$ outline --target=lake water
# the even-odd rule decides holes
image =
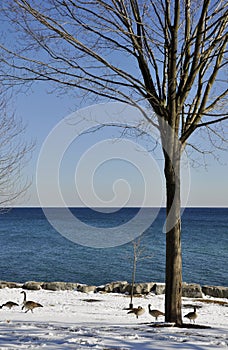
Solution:
[[[0,280],[23,282],[30,280],[43,281],[67,281],[98,285],[117,280],[131,280],[133,252],[133,246],[131,242],[117,247],[103,249],[87,247],[71,242],[55,231],[48,221],[41,208],[15,208],[0,215],[0,239],[1,245],[0,268]],[[183,281],[212,285],[228,286],[227,265],[228,237],[228,208],[186,208],[182,217]],[[165,282],[165,235],[162,231],[165,218],[165,209],[161,209],[156,219],[141,237],[141,247],[146,250],[142,254],[148,258],[139,260],[137,265],[136,282],[146,282],[150,281]],[[117,226],[133,217],[137,212],[137,208],[126,208],[112,214],[100,213],[87,209],[72,209],[72,213],[82,221],[92,226],[101,227]]]

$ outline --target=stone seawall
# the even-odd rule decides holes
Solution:
[[[75,290],[86,293],[93,292],[115,293],[130,294],[131,292],[131,285],[128,281],[123,281],[111,282],[101,286],[96,286],[77,283],[67,282],[44,282],[28,281],[24,283],[8,282],[4,281],[0,281],[0,289],[5,288],[22,288],[28,290],[39,290],[41,289],[53,291],[70,290]],[[220,298],[228,298],[228,287],[218,286],[202,286],[202,287],[198,284],[191,284],[183,283],[182,288],[182,296],[192,298],[201,298],[205,295]],[[165,283],[147,282],[149,283],[135,283],[133,291],[135,295],[145,295],[152,292],[157,295],[164,294],[165,292]]]

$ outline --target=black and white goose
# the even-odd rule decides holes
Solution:
[[[24,312],[28,312],[30,309],[32,313],[33,311],[33,309],[39,307],[43,307],[42,305],[36,302],[32,301],[27,301],[26,299],[26,295],[25,291],[20,292],[24,294],[24,298],[23,302],[22,311],[23,309],[27,310]]]
[[[195,324],[195,320],[198,316],[198,314],[196,312],[196,308],[194,305],[194,312],[190,312],[184,316],[184,317],[189,319],[191,323],[192,320]]]
[[[156,309],[151,309],[151,304],[148,305],[149,314],[157,320],[159,316],[164,316],[166,315],[162,312]]]
[[[18,306],[19,306],[19,304],[12,301],[9,301],[5,303],[0,306],[0,308],[6,307],[10,309],[13,307]]]
[[[145,313],[145,309],[143,307],[139,306],[136,308],[132,308],[128,313],[128,314],[132,313],[136,315],[136,319],[137,318],[143,314]]]

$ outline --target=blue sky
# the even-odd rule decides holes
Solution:
[[[57,96],[47,93],[47,88],[43,83],[33,87],[33,90],[18,95],[15,102],[16,115],[22,118],[27,125],[26,138],[29,140],[35,140],[36,143],[31,160],[24,171],[24,175],[31,179],[32,184],[26,196],[14,205],[27,206],[40,206],[37,196],[36,181],[36,170],[38,157],[42,146],[47,136],[60,121],[74,111],[80,110],[81,106],[80,101],[66,96]],[[228,159],[227,152],[215,151],[220,159],[219,163],[210,156],[206,157],[207,167],[206,169],[203,164],[203,159],[201,159],[202,166],[195,168],[191,168],[189,180],[183,173],[182,180],[182,191],[184,194],[184,205],[189,206],[227,206],[228,202],[227,169]],[[115,203],[119,204],[124,203],[124,196],[129,199],[126,205],[133,206],[140,205],[144,188],[142,176],[136,167],[128,162],[115,159],[100,165],[94,174],[94,186],[97,196],[101,198],[106,203],[112,200],[114,195],[113,188],[114,181],[120,178],[128,181],[128,185],[122,183],[123,187],[117,188],[117,194],[120,198]],[[109,138],[115,138],[120,135],[120,131],[113,128],[106,128],[102,130],[82,136],[74,142],[65,153],[61,163],[60,180],[60,185],[63,197],[66,203],[71,206],[79,206],[83,205],[75,184],[75,170],[80,159],[90,148],[102,141]],[[154,161],[154,173],[151,179],[152,193],[152,201],[146,205],[160,206],[165,204],[164,199],[164,190],[163,163],[161,159],[161,155],[158,151],[156,154],[151,154]],[[51,158],[48,167],[46,176],[43,180],[44,191],[46,191],[48,200],[50,205],[58,205],[58,200],[55,201],[55,193],[51,192],[50,185],[52,180],[49,176],[48,168],[53,163]],[[88,195],[88,183],[80,181],[80,190]],[[143,147],[149,147],[148,142],[140,141]],[[190,158],[199,157],[195,152]],[[132,196],[129,198],[129,190]],[[132,141],[137,142],[133,137]]]
[[[17,116],[23,120],[27,126],[26,137],[28,141],[35,140],[36,144],[30,162],[24,170],[24,176],[31,180],[31,186],[26,196],[14,204],[24,206],[39,206],[40,204],[37,196],[36,179],[37,163],[40,151],[45,140],[59,122],[71,113],[84,107],[85,101],[64,94],[60,96],[48,93],[48,84],[40,83],[23,93],[18,93],[14,103],[14,108]],[[182,178],[182,189],[184,206],[228,206],[228,188],[227,184],[228,156],[227,152],[217,151],[215,152],[221,162],[217,162],[210,154],[206,158],[207,167],[204,166],[203,158],[196,152],[191,154],[191,158],[199,160],[201,166],[191,168],[189,177],[183,171]],[[97,196],[103,198],[104,202],[111,201],[115,193],[113,187],[117,178],[125,179],[128,183],[119,183],[120,187],[115,188],[126,195],[128,205],[139,206],[142,200],[143,186],[143,177],[135,166],[126,161],[114,159],[101,165],[94,174],[94,186]],[[75,184],[75,171],[80,157],[92,147],[103,140],[120,136],[120,130],[106,128],[96,133],[85,135],[74,142],[65,153],[62,161],[59,181],[64,200],[71,205],[75,206],[82,205],[81,199]],[[154,173],[151,177],[152,199],[150,204],[154,206],[165,205],[165,185],[164,181],[162,155],[158,152],[150,155],[154,158]],[[43,188],[51,205],[58,205],[55,195],[50,187],[52,181],[48,168],[51,172],[52,161],[51,156],[47,165],[47,171],[43,179]],[[208,145],[198,137],[192,136],[191,142],[200,142],[206,150]],[[84,181],[80,184],[82,192],[87,193],[89,184]],[[141,144],[146,147],[151,148],[149,143],[142,140]],[[8,36],[8,28],[5,22],[4,27]],[[131,189],[131,196],[129,197],[129,185]],[[120,197],[120,203],[125,201]],[[14,43],[10,38],[9,42]],[[120,59],[117,54],[116,59]],[[133,137],[132,141],[136,141]]]

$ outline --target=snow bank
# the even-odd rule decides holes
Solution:
[[[129,297],[121,294],[87,293],[87,294],[76,291],[53,291],[41,290],[27,291],[27,299],[43,304],[43,308],[34,309],[34,313],[21,311],[21,306],[23,299],[20,288],[5,288],[0,290],[0,305],[10,300],[21,304],[11,309],[4,308],[0,309],[0,349],[12,350],[17,349],[90,349],[108,350],[115,349],[123,350],[132,349],[140,350],[159,349],[193,349],[197,350],[212,349],[224,349],[228,347],[227,333],[228,333],[227,311],[228,299],[222,299],[223,304],[218,304],[215,298],[196,299],[183,298],[183,315],[192,310],[192,305],[196,305],[198,316],[196,324],[211,327],[203,329],[192,328],[158,327],[164,324],[164,318],[160,318],[159,322],[155,322],[148,312],[148,303],[164,312],[164,295],[158,295],[150,294],[146,296],[134,298],[134,307],[140,305],[146,309],[145,313],[137,319],[134,314],[129,314],[123,309],[129,306]]]

